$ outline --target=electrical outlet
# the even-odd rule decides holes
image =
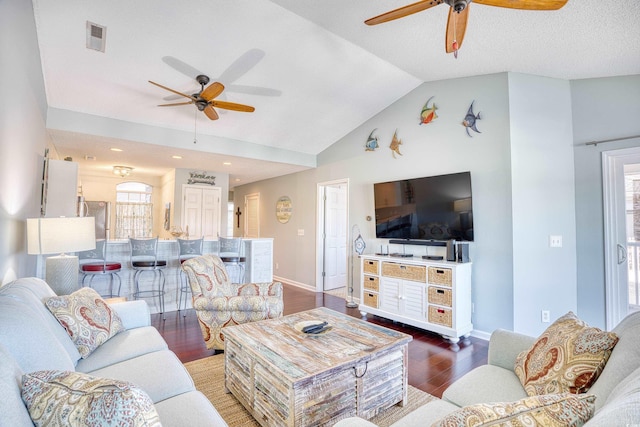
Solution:
[[[542,310],[541,313],[541,321],[544,323],[549,323],[550,321],[550,311],[548,310]]]
[[[304,236],[304,229],[298,229],[297,231],[297,235],[300,236]]]
[[[561,248],[562,246],[562,236],[560,235],[550,235],[549,238],[549,243],[550,247],[555,248]]]
[[[275,264],[275,269],[278,270],[279,268],[279,264],[277,261]]]

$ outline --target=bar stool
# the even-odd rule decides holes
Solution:
[[[179,246],[179,254],[178,258],[181,266],[185,260],[202,255],[203,239],[203,238],[190,240],[188,239],[177,239]],[[183,294],[187,294],[191,292],[191,288],[181,267],[178,271],[178,285],[177,289],[178,297],[178,311],[181,311]],[[184,296],[185,302],[185,309],[186,311],[187,299],[187,295]],[[186,312],[183,312],[183,317],[186,316]]]
[[[238,281],[233,283],[244,283],[244,277],[245,265],[246,258],[241,256],[242,244],[242,238],[228,238],[218,237],[218,255],[229,272],[229,267],[234,267],[238,272]]]
[[[122,268],[121,263],[108,261],[106,254],[108,245],[106,239],[96,240],[96,248],[93,250],[83,251],[78,253],[79,261],[79,271],[82,275],[82,286],[85,286],[85,280],[89,277],[88,286],[91,287],[93,278],[100,275],[109,275],[109,293],[106,295],[100,295],[106,298],[110,298],[120,296],[121,286],[121,279],[118,273]],[[118,287],[118,292],[114,294],[113,290],[114,278],[117,279]]]
[[[130,251],[131,268],[135,271],[134,278],[134,289],[133,296],[135,300],[141,297],[145,297],[158,298],[160,312],[163,316],[164,321],[164,295],[165,279],[163,271],[167,265],[167,260],[157,260],[157,253],[158,237],[146,239],[138,239],[130,238],[129,240],[131,253]],[[151,290],[140,291],[139,280],[143,273],[151,270],[155,274]],[[159,274],[159,281],[156,287],[156,274]]]

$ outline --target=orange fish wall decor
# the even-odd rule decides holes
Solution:
[[[434,102],[430,108],[428,103],[431,102],[434,97],[435,96],[431,96],[428,100],[423,107],[421,113],[420,125],[425,124],[431,123],[435,119],[438,117],[436,113],[437,107]]]

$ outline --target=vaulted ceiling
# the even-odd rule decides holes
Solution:
[[[509,71],[566,79],[575,79],[640,74],[640,1],[571,0],[558,11],[526,11],[470,4],[467,32],[458,58],[443,52],[448,6],[444,4],[399,20],[375,26],[364,25],[363,20],[412,2],[408,0],[145,0],[127,1],[119,0],[33,0],[49,112],[47,124],[59,155],[80,162],[81,171],[108,172],[115,163],[135,167],[135,173],[159,175],[175,167],[229,172],[231,186],[314,167],[316,155],[423,82]],[[255,113],[218,110],[220,118],[212,122],[193,105],[160,108],[157,104],[190,101],[147,82],[150,80],[189,95],[199,91],[196,74],[205,74],[227,87],[218,99],[255,106]],[[106,27],[105,52],[86,48],[87,21]]]

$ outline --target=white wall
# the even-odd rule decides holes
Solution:
[[[36,257],[26,255],[26,218],[40,216],[40,187],[43,157],[47,141],[45,125],[46,119],[46,101],[31,1],[19,0],[2,0],[0,4],[0,88],[0,161],[0,254],[0,283],[4,284],[18,277],[36,275]]]
[[[578,310],[578,314],[590,324],[601,328],[605,328],[605,309],[604,232],[601,152],[606,151],[640,146],[640,138],[587,146],[586,142],[634,136],[640,135],[640,75],[622,77],[578,80],[571,82],[571,91],[573,110],[574,153],[576,192]]]

